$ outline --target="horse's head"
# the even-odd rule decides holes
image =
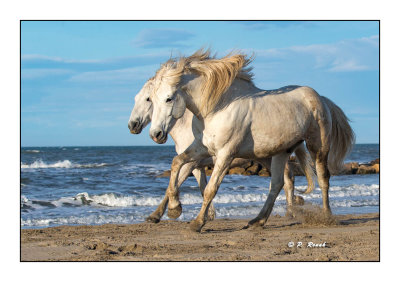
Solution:
[[[182,73],[177,72],[177,66],[175,62],[174,64],[168,64],[163,66],[157,73],[154,84],[154,90],[151,94],[150,97],[153,107],[152,124],[150,130],[150,137],[157,143],[162,144],[166,142],[168,137],[168,134],[174,125],[177,119],[182,117],[186,108],[186,104],[179,86],[180,77]]]
[[[138,94],[135,97],[135,104],[130,116],[128,124],[129,131],[133,134],[140,134],[143,128],[147,126],[147,124],[151,122],[151,120],[153,109],[152,103],[150,99],[150,95],[153,90],[153,79],[149,79],[145,84]]]

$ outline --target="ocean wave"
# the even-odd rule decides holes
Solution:
[[[24,150],[25,153],[40,153],[40,150]]]
[[[163,197],[148,197],[126,196],[118,196],[113,193],[109,193],[100,195],[94,195],[90,196],[88,193],[84,192],[76,195],[73,199],[75,202],[79,202],[84,205],[116,207],[120,207],[143,206],[153,206],[158,205],[161,201]]]
[[[108,193],[96,195],[91,195],[86,192],[81,192],[72,197],[64,197],[57,200],[50,201],[47,203],[44,201],[29,201],[26,197],[21,199],[25,205],[34,204],[46,207],[74,206],[87,205],[101,207],[134,207],[157,206],[162,200],[164,196],[158,196],[118,195],[114,193]],[[330,197],[333,207],[354,207],[358,205],[379,205],[379,185],[374,184],[370,185],[352,185],[349,187],[332,187],[332,191],[330,191]],[[267,199],[268,193],[233,193],[235,194],[222,193],[215,196],[212,203],[219,204],[237,204],[262,205]],[[183,205],[201,205],[204,201],[200,194],[185,193],[180,196],[180,200]],[[319,191],[311,194],[301,195],[306,201],[317,202],[321,197],[321,192]],[[276,200],[276,205],[285,204],[286,198],[284,194],[279,194]]]
[[[79,216],[74,215],[66,216],[52,217],[50,218],[45,215],[39,218],[25,218],[21,219],[21,227],[42,227],[62,225],[88,225],[113,224],[128,224],[144,222],[147,216],[151,213],[151,209],[146,209],[140,208],[138,209],[129,209],[128,211],[109,214],[101,212],[96,212]],[[264,203],[258,203],[256,204],[232,205],[233,206],[219,205],[215,205],[217,218],[235,218],[250,219],[255,217],[260,211]],[[331,202],[331,206],[333,209],[346,207],[351,208],[374,206],[380,205],[378,200],[357,201],[347,200],[342,201],[335,201]],[[198,214],[200,209],[200,205],[189,208],[183,206],[183,214],[177,219],[180,221],[189,221],[194,219]],[[286,205],[283,203],[276,203],[271,214],[284,216],[286,212]],[[168,219],[166,215],[162,218]],[[91,197],[92,199],[97,197]]]
[[[69,199],[69,203],[97,206],[120,207],[145,206],[155,206],[159,205],[163,198],[162,196],[120,196],[113,193],[109,193],[100,195],[90,195],[85,192],[78,194],[74,197],[72,203]],[[213,201],[213,203],[221,204],[236,203],[242,203],[265,202],[267,195],[257,194],[222,194],[216,196]],[[181,203],[185,205],[203,204],[203,199],[201,195],[183,194],[180,198]],[[62,204],[65,203],[67,198],[63,198],[58,201]]]
[[[72,163],[72,162],[68,160],[60,161],[53,163],[45,163],[40,159],[38,160],[37,160],[31,164],[27,164],[21,163],[21,168],[24,169],[30,169],[51,168],[88,168],[103,167],[108,165],[110,164],[104,163],[83,164]]]
[[[40,227],[62,225],[94,225],[112,223],[126,224],[142,222],[161,201],[163,197],[153,197],[121,196],[110,193],[101,195],[90,195],[85,192],[80,193],[73,197],[68,197],[53,201],[45,201],[29,200],[26,196],[21,195],[21,208],[24,212],[21,222],[21,227]],[[217,218],[244,218],[249,219],[255,217],[260,211],[264,203],[264,196],[256,196],[253,194],[247,194],[242,197],[235,195],[221,195],[215,198],[213,202],[215,205]],[[97,207],[101,207],[101,209],[92,209],[89,214],[86,212],[79,215],[70,215],[66,214],[57,216],[50,216],[43,214],[37,218],[31,218],[30,211],[39,209],[63,207],[77,207],[86,205]],[[352,208],[371,207],[379,206],[379,199],[362,199],[356,200],[348,198],[337,198],[331,200],[331,206],[334,212],[344,208],[347,210]],[[178,220],[185,221],[189,221],[193,219],[197,216],[200,209],[202,200],[201,196],[190,196],[184,195],[181,199],[183,206],[183,212]],[[286,202],[277,200],[273,209],[272,214],[278,214],[282,216],[286,213]],[[129,208],[127,209],[112,209],[107,212],[103,208],[106,207]],[[313,199],[309,203],[320,205],[320,201]]]
[[[42,227],[64,225],[90,225],[111,224],[115,223],[120,224],[127,224],[144,222],[146,218],[151,212],[148,210],[141,210],[131,211],[128,212],[115,214],[94,213],[83,216],[75,216],[77,215],[53,217],[51,218],[44,216],[37,218],[27,218],[21,219],[21,227]],[[217,218],[251,218],[256,216],[260,212],[260,207],[248,206],[242,206],[240,207],[217,207],[216,212]],[[177,219],[180,221],[189,221],[194,219],[198,214],[200,207],[189,209],[184,209],[182,215]],[[285,206],[275,206],[273,210],[273,214],[277,214],[284,215],[286,211]],[[164,219],[167,219],[166,214]]]
[[[37,219],[30,218],[21,220],[21,226],[26,227],[42,227],[64,225],[90,225],[111,224],[115,223],[122,224],[127,224],[140,222],[145,220],[145,215],[136,217],[133,215],[107,215],[97,214],[95,215],[90,215],[81,217],[77,216],[72,216],[52,218],[35,218]]]

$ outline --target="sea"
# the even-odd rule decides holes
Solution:
[[[169,182],[169,177],[157,177],[164,171],[170,169],[171,161],[176,154],[174,146],[109,146],[105,147],[21,147],[20,222],[22,228],[40,228],[64,225],[97,225],[110,223],[125,224],[144,222],[146,217],[153,212],[161,201]],[[269,177],[234,175],[226,175],[213,202],[216,209],[216,218],[243,218],[250,219],[256,216],[262,207],[268,195]],[[379,211],[379,174],[349,175],[332,176],[330,182],[330,203],[333,214],[361,214]],[[189,177],[180,188],[180,197],[184,213],[176,220],[187,221],[195,218],[200,210],[202,199],[195,177]],[[356,144],[345,162],[367,163],[379,157],[379,144]],[[321,191],[318,187],[310,194],[302,195],[307,203],[322,205]],[[285,215],[285,198],[283,189],[276,202],[272,214]],[[296,189],[305,191],[307,183],[305,177],[297,176],[295,180]],[[163,218],[168,219],[167,214]]]

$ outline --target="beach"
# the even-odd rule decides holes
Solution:
[[[97,225],[63,226],[39,229],[21,229],[21,261],[379,261],[379,213],[337,215],[327,218],[322,216],[320,209],[313,207],[307,209],[307,205],[299,210],[294,219],[273,214],[264,227],[251,227],[243,230],[249,220],[242,219],[217,219],[206,224],[200,234],[190,231],[188,221],[163,220],[157,224],[147,222],[134,224],[111,224]]]

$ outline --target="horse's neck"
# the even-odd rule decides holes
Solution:
[[[185,82],[181,83],[185,86],[182,87],[182,94],[185,101],[186,107],[189,111],[199,119],[203,119],[200,108],[201,108],[201,79],[200,77],[196,77],[192,75],[186,75],[181,79]]]
[[[169,133],[172,138],[174,141],[177,153],[181,153],[185,149],[192,143],[194,138],[193,135],[192,130],[192,126],[193,114],[188,110],[186,110],[184,114],[181,118],[177,120],[175,124]]]
[[[196,78],[188,81],[183,88],[184,90],[184,98],[186,103],[186,107],[200,120],[202,120],[206,117],[205,113],[201,111],[202,93],[201,94],[202,84],[202,80],[201,76]],[[236,78],[232,84],[226,92],[221,98],[219,106],[224,107],[224,106],[241,97],[245,97],[253,95],[265,91],[256,87],[253,83],[240,78]]]

